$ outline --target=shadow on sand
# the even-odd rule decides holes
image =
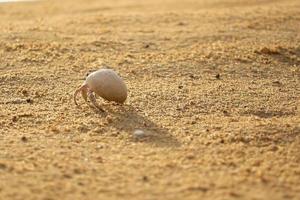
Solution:
[[[158,125],[150,120],[135,108],[130,105],[120,105],[104,104],[102,106],[105,112],[95,111],[102,117],[108,117],[112,119],[108,125],[115,128],[121,132],[125,132],[131,135],[132,142],[138,142],[149,143],[154,146],[159,147],[174,147],[172,148],[180,147],[180,143],[175,137],[170,134],[168,130]],[[145,134],[141,136],[136,136],[133,134],[135,130],[142,130]]]

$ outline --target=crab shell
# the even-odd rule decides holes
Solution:
[[[94,72],[88,75],[85,81],[84,85],[87,85],[88,88],[99,96],[109,101],[113,101],[119,103],[124,103],[127,97],[127,88],[124,82],[118,75],[116,72],[110,69],[101,69],[99,70]]]

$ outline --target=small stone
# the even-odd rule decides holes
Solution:
[[[145,136],[145,132],[143,130],[137,129],[133,132],[133,135],[136,137],[141,137]]]
[[[3,163],[0,163],[0,170],[3,170],[7,168],[7,165]]]
[[[112,123],[113,121],[113,119],[109,116],[107,116],[106,119],[108,123]]]
[[[180,26],[184,26],[188,24],[184,22],[180,22],[176,25]]]
[[[17,116],[13,116],[12,118],[12,122],[17,122],[18,119]]]
[[[188,155],[185,157],[189,160],[195,159],[195,156],[191,154],[189,155]]]
[[[278,80],[276,80],[272,82],[273,84],[277,85],[281,85],[281,82]]]
[[[233,191],[230,191],[229,194],[230,196],[235,197],[240,197],[241,195],[240,194]]]
[[[34,94],[35,94],[35,97],[41,97],[40,93],[36,91]]]
[[[148,182],[149,180],[150,179],[146,176],[143,176],[142,179],[144,182]]]
[[[188,76],[192,79],[196,79],[197,77],[195,75],[191,74]]]
[[[255,50],[254,52],[260,54],[268,54],[266,55],[280,54],[279,49],[277,48],[272,48],[264,47],[259,50]]]
[[[28,141],[27,137],[23,136],[21,138],[22,143],[23,142],[27,142]]]
[[[103,163],[103,158],[101,156],[97,156],[99,157],[96,157],[97,162],[99,163]]]
[[[27,103],[32,104],[33,102],[34,101],[30,98],[27,98],[26,101]]]
[[[193,101],[191,101],[190,100],[189,105],[195,105],[197,104]]]
[[[70,174],[63,174],[63,177],[67,179],[71,179],[72,177],[72,175]]]
[[[218,74],[214,77],[219,80],[220,78],[220,74]]]
[[[28,91],[26,90],[22,90],[22,94],[25,96],[28,96]]]

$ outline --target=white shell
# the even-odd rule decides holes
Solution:
[[[124,82],[118,75],[116,72],[110,69],[101,69],[99,70],[94,72],[88,75],[86,79],[85,83],[88,87],[88,88],[99,96],[109,101],[114,101],[120,103],[124,103],[127,97],[127,88]]]

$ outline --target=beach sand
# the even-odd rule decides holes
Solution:
[[[106,199],[210,199],[214,200],[229,199],[300,199],[300,0],[164,0],[147,0],[143,1],[127,0],[76,0],[54,1],[0,4],[0,199],[7,200]],[[75,89],[83,83],[87,73],[98,69],[103,65],[108,65],[122,77],[128,86],[128,98],[124,106],[97,99],[106,112],[102,113],[86,105],[82,98],[78,99],[81,108],[74,106],[72,97]],[[140,129],[144,134],[134,135]]]

